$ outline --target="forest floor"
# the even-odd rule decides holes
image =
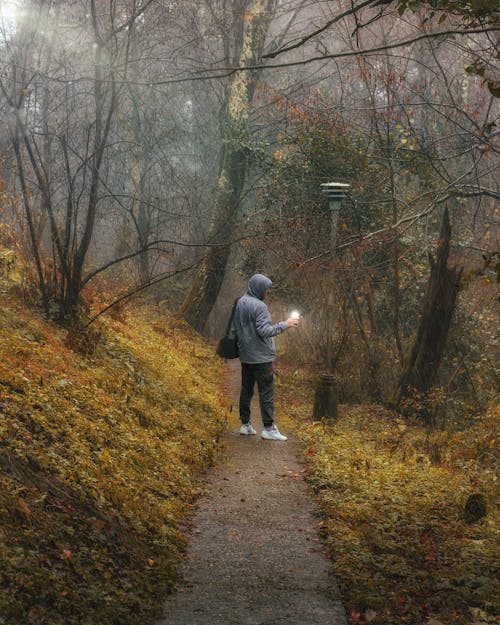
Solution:
[[[276,373],[277,421],[291,439],[283,444],[237,435],[238,421],[233,410],[227,431],[227,402],[222,393],[224,369],[211,346],[169,312],[150,306],[108,315],[83,335],[46,320],[18,294],[20,283],[0,282],[0,625],[142,625],[153,622],[166,607],[163,625],[290,623],[300,625],[345,622],[337,590],[338,585],[349,625],[491,625],[499,622],[499,494],[498,404],[470,414],[463,424],[452,413],[444,427],[430,430],[376,405],[342,405],[336,422],[312,422],[310,418],[315,380],[310,372],[286,367],[282,360]],[[464,512],[469,495],[483,495],[488,511],[472,523]],[[164,600],[175,584],[177,566],[185,554],[183,574],[171,599]],[[199,516],[186,528],[195,501]],[[187,605],[199,606],[195,616]],[[203,477],[213,462],[218,466]]]
[[[406,421],[381,405],[341,404],[337,421],[312,422],[310,416],[313,403],[314,379],[307,371],[283,369],[277,377],[279,412],[290,418],[290,426],[302,444],[302,451],[307,467],[307,479],[319,497],[321,512],[320,526],[332,563],[332,575],[337,580],[350,624],[391,625],[482,625],[500,622],[499,546],[498,420],[500,413],[499,405],[492,403],[485,412],[465,420],[450,413],[445,427],[425,428],[420,420]],[[468,519],[466,503],[471,495],[482,497],[485,505],[478,519]]]
[[[252,408],[253,422],[259,433],[255,436],[240,436],[237,409],[232,412],[228,430],[223,438],[224,450],[215,469],[210,472],[205,483],[205,496],[200,499],[191,532],[190,542],[176,592],[165,603],[165,616],[157,625],[345,625],[346,619],[335,582],[329,573],[331,567],[325,553],[324,542],[319,534],[313,492],[304,480],[305,468],[297,459],[300,454],[299,443],[293,435],[287,442],[264,441],[260,437],[261,421],[258,403],[254,397]],[[227,364],[229,394],[234,399],[239,387],[239,362]]]
[[[185,543],[183,524],[199,491],[199,480],[218,454],[218,440],[226,428],[226,409],[221,392],[223,368],[212,347],[171,314],[152,306],[107,316],[85,333],[72,331],[46,319],[17,295],[17,282],[2,282],[0,278],[0,625],[144,625],[158,616],[166,594],[171,590]]]

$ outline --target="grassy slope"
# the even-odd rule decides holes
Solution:
[[[68,347],[66,332],[55,324],[45,322],[12,297],[3,300],[0,314],[0,624],[96,625],[145,623],[157,613],[163,597],[172,584],[183,541],[179,526],[196,491],[196,478],[210,463],[226,418],[219,393],[220,367],[212,350],[177,320],[146,310],[120,320],[106,320],[95,353],[86,356]]]
[[[311,483],[318,493],[321,507],[320,526],[332,556],[334,573],[339,581],[351,623],[371,623],[375,625],[428,624],[471,625],[498,622],[498,564],[500,557],[498,538],[497,426],[499,413],[494,407],[467,429],[453,433],[437,432],[429,434],[417,425],[408,425],[387,410],[372,406],[343,406],[339,421],[333,426],[311,422],[312,384],[298,375],[284,375],[279,380],[277,394],[282,400],[281,414],[286,414],[304,445],[304,455]],[[463,511],[468,494],[482,492],[488,501],[488,516],[476,524],[466,524]]]

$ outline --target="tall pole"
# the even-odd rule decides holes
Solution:
[[[338,390],[333,368],[333,336],[334,332],[333,323],[333,311],[335,304],[335,289],[334,270],[332,269],[330,276],[330,282],[327,301],[327,360],[326,365],[327,371],[320,376],[316,390],[313,411],[313,419],[336,419],[338,415]],[[334,257],[337,243],[339,213],[342,202],[351,186],[345,183],[331,182],[320,185],[328,199],[330,215],[330,238],[329,245],[332,258]]]
[[[335,263],[336,249],[338,233],[338,225],[339,215],[342,203],[351,187],[348,183],[330,182],[321,185],[322,192],[327,197],[330,214],[330,239],[329,243],[332,262],[332,268],[330,272],[330,286],[326,303],[328,311],[327,328],[327,339],[328,343],[327,354],[327,370],[330,374],[334,374],[334,347],[333,343],[334,333],[334,319],[335,299],[336,288],[335,271],[334,267]]]

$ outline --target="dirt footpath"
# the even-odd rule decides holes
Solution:
[[[333,580],[329,574],[329,565],[317,532],[318,519],[313,514],[313,496],[303,477],[303,466],[297,462],[298,443],[291,438],[286,442],[265,441],[258,436],[240,436],[236,408],[234,409],[225,438],[225,450],[217,466],[207,478],[206,493],[199,503],[186,560],[183,566],[177,592],[167,599],[160,625],[346,625],[346,618]],[[236,392],[239,363],[231,363],[228,368],[231,394]],[[252,420],[260,435],[261,423],[256,404],[252,409]]]

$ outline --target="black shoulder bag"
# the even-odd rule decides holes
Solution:
[[[216,351],[217,355],[225,359],[233,359],[237,358],[239,354],[238,349],[236,333],[234,326],[234,319],[236,307],[239,300],[239,298],[234,302],[225,334],[223,337],[218,343]]]

